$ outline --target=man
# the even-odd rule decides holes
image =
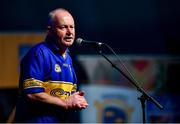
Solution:
[[[69,54],[68,48],[73,44],[75,37],[75,27],[74,20],[71,14],[65,9],[60,8],[56,9],[49,13],[50,18],[48,28],[48,33],[45,42],[40,43],[34,46],[26,55],[21,61],[20,78],[20,96],[16,108],[16,113],[15,117],[14,122],[28,122],[41,123],[46,122],[46,123],[69,122],[73,122],[73,117],[77,117],[77,112],[75,111],[87,108],[88,104],[84,96],[84,93],[79,91],[79,92],[76,91],[77,87],[77,81],[75,72],[73,67],[71,58]]]

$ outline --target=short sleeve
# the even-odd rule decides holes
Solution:
[[[21,62],[20,69],[20,83],[23,93],[27,94],[32,93],[36,93],[43,92],[45,91],[43,85],[42,85],[44,78],[44,58],[45,60],[43,53],[41,49],[33,48],[35,49],[31,49],[22,60]]]

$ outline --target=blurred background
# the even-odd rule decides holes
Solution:
[[[179,105],[180,101],[179,83],[180,65],[180,17],[179,0],[105,0],[51,0],[1,0],[0,9],[1,14],[0,23],[0,85],[0,122],[7,122],[8,119],[15,105],[18,91],[19,63],[21,59],[33,45],[44,40],[46,33],[46,27],[48,20],[48,12],[54,9],[62,7],[67,9],[71,12],[75,19],[76,27],[76,38],[80,37],[86,40],[103,42],[109,45],[118,55],[121,61],[121,64],[116,57],[105,47],[103,51],[111,61],[117,65],[123,72],[127,73],[122,65],[123,63],[137,80],[139,85],[162,105],[165,109],[161,110],[150,101],[146,101],[146,116],[147,122],[180,122],[180,109]],[[91,47],[78,47],[74,44],[70,50],[74,61],[74,66],[76,70],[80,85],[80,89],[86,91],[86,96],[90,105],[88,109],[84,110],[79,113],[79,122],[83,123],[88,122],[99,123],[112,122],[142,122],[142,113],[140,101],[138,99],[141,95],[126,78],[115,69],[101,56]]]

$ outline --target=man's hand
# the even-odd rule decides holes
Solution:
[[[81,91],[79,91],[70,96],[65,100],[66,102],[66,109],[71,109],[72,108],[79,109],[83,109],[87,108],[88,104],[84,96],[85,93]]]

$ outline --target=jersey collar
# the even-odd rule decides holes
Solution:
[[[60,48],[57,40],[51,36],[47,35],[46,39],[45,37],[45,42],[47,42],[52,50],[56,50],[54,51],[58,52],[60,51]],[[69,50],[67,47],[66,52],[69,52]]]

